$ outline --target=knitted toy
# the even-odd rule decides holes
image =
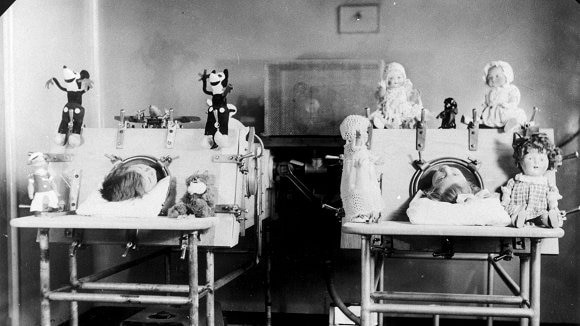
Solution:
[[[207,171],[201,174],[197,173],[190,176],[186,179],[187,190],[178,203],[169,209],[168,214],[169,217],[176,217],[186,215],[193,215],[199,218],[211,216],[215,216],[215,199],[217,195],[217,191],[214,184],[214,178]]]
[[[63,65],[63,75],[64,81],[63,85],[54,77],[48,80],[45,85],[47,89],[54,84],[61,90],[67,93],[67,102],[64,107],[62,112],[61,121],[58,128],[58,133],[54,141],[59,145],[63,146],[67,144],[72,147],[79,146],[82,142],[81,133],[85,111],[82,105],[82,95],[91,89],[93,85],[89,74],[85,69],[78,73]]]
[[[548,139],[547,134],[537,133],[526,138],[514,133],[514,152],[513,156],[521,173],[510,179],[505,186],[501,187],[502,195],[502,204],[510,216],[515,227],[522,227],[526,224],[533,224],[553,228],[562,227],[563,215],[558,208],[558,200],[562,198],[555,183],[555,164],[561,151]]]
[[[44,211],[57,211],[59,203],[56,184],[48,169],[48,163],[45,158],[43,153],[37,152],[29,154],[28,163],[34,168],[34,172],[29,175],[28,184],[28,193],[29,197],[32,201],[30,207],[30,211],[34,213],[34,215],[39,215]],[[47,208],[44,207],[46,202]]]
[[[457,102],[452,98],[446,98],[444,101],[444,110],[435,117],[442,120],[441,123],[440,129],[456,129],[455,117],[458,112]]]
[[[226,69],[222,72],[216,72],[214,69],[209,75],[206,70],[200,75],[203,85],[202,89],[205,94],[213,96],[207,100],[208,108],[207,112],[208,116],[206,121],[204,137],[202,142],[202,146],[213,149],[220,147],[228,147],[228,124],[230,116],[234,114],[237,110],[235,106],[227,103],[226,97],[232,89],[232,85],[228,83],[228,70]],[[211,91],[207,91],[207,83],[208,79],[211,87]]]
[[[380,217],[381,212],[383,208],[383,202],[375,165],[381,163],[380,159],[371,153],[366,144],[368,140],[368,131],[370,126],[370,122],[367,118],[357,115],[350,115],[345,118],[340,126],[341,137],[347,142],[344,146],[344,153],[343,168],[340,189],[340,193],[345,213],[345,218],[350,222],[376,222]]]

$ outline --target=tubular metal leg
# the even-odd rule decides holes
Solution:
[[[440,315],[433,315],[433,326],[439,326],[440,324]]]
[[[488,254],[488,257],[486,262],[487,270],[487,280],[486,284],[487,288],[486,293],[488,295],[493,295],[494,289],[494,270],[491,261],[494,257],[490,254]],[[487,324],[488,326],[492,326],[493,324],[493,317],[488,315],[487,320]],[[490,308],[493,304],[487,304]]]
[[[370,296],[371,292],[371,283],[373,283],[371,276],[371,263],[370,240],[370,236],[366,235],[361,235],[361,242],[361,326],[372,326],[371,315],[370,310],[369,310],[371,302]]]
[[[533,316],[531,319],[531,326],[540,326],[540,303],[541,269],[541,239],[531,239],[531,267],[530,273],[531,281],[530,292],[531,290],[530,300],[531,308],[533,312]]]
[[[214,253],[212,250],[208,250],[206,254],[207,267],[206,268],[206,282],[209,289],[207,293],[206,300],[206,308],[207,326],[215,326],[214,299],[215,301],[214,292]]]
[[[50,275],[49,252],[49,240],[48,229],[40,229],[38,232],[39,237],[40,257],[40,288],[42,297],[41,300],[41,326],[51,326],[50,317],[50,302],[48,298],[48,293],[50,290]]]
[[[189,259],[189,293],[190,309],[189,313],[190,319],[190,326],[198,326],[199,324],[198,312],[199,308],[198,273],[198,256],[197,258],[198,252],[198,232],[194,231],[194,232],[189,233],[188,241]]]
[[[379,286],[378,291],[379,291],[383,292],[385,288],[384,283],[385,280],[384,273],[385,260],[384,258],[380,260],[380,265],[378,279],[379,277]],[[383,326],[383,322],[384,314],[382,313],[378,313],[378,326]],[[380,302],[383,303],[382,299]]]
[[[74,288],[70,291],[74,294],[76,291],[74,287],[78,285],[77,260],[77,242],[75,241],[69,246],[69,279],[70,283]],[[78,326],[79,321],[78,318],[78,302],[74,301],[70,301],[70,311],[71,317],[70,322],[70,326]]]
[[[524,298],[525,302],[520,307],[525,307],[529,301],[530,289],[530,257],[527,255],[523,255],[519,257],[520,259],[520,295]],[[528,318],[520,318],[520,326],[528,326],[529,322]]]

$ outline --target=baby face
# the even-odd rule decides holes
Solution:
[[[493,87],[500,87],[506,84],[507,83],[507,79],[504,72],[502,68],[497,66],[494,66],[488,70],[487,79],[486,77],[488,86]]]
[[[542,150],[531,148],[528,153],[524,155],[524,156],[520,162],[521,169],[524,174],[530,176],[541,176],[545,174],[548,168],[549,164],[548,156],[546,152]]]
[[[454,167],[451,167],[447,165],[443,165],[437,169],[433,175],[432,180],[432,185],[433,189],[437,189],[439,192],[443,192],[451,186],[455,184],[463,184],[467,185],[468,181],[460,170]]]
[[[143,183],[145,192],[149,192],[157,183],[157,177],[156,170],[150,166],[143,164],[134,164],[129,167],[128,170],[138,172],[143,178]]]
[[[405,78],[402,72],[396,71],[390,73],[387,77],[386,84],[387,82],[387,88],[393,88],[403,86],[405,81]]]

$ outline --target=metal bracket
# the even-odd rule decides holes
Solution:
[[[454,247],[453,243],[450,238],[444,238],[442,241],[442,246],[440,251],[437,251],[433,252],[433,257],[442,257],[446,259],[451,259],[454,255],[455,254]]]
[[[183,234],[180,238],[180,252],[181,250],[180,259],[185,261],[187,252],[189,237],[187,234]]]
[[[121,108],[120,112],[119,121],[116,138],[116,149],[120,149],[124,148],[124,138],[125,132],[127,128],[127,125],[125,121],[125,110]]]
[[[126,233],[127,242],[126,244],[124,254],[123,252],[122,257],[126,257],[128,254],[130,250],[136,250],[137,248],[137,240],[138,230],[127,230]]]
[[[71,211],[76,211],[76,210],[78,206],[78,201],[80,189],[80,185],[82,170],[73,170],[72,176],[72,180],[70,182],[70,187],[68,201],[68,210]]]
[[[503,260],[510,261],[513,257],[513,247],[512,240],[510,239],[502,239],[501,242],[501,250],[498,256],[494,257],[493,260],[497,262],[498,261]]]
[[[473,108],[473,113],[472,122],[469,124],[468,129],[468,140],[469,144],[468,145],[468,149],[471,151],[477,151],[478,149],[478,143],[479,125],[479,121],[477,117],[477,109]]]
[[[245,217],[241,217],[242,213],[248,213],[248,211],[249,210],[240,208],[237,204],[230,205],[226,204],[217,204],[214,209],[216,213],[230,213],[234,215],[238,220],[243,220],[247,219]]]
[[[177,128],[177,124],[174,120],[174,111],[172,107],[169,111],[169,117],[167,121],[167,129],[166,144],[166,148],[172,149],[174,146]]]

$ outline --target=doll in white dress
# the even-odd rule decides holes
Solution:
[[[525,112],[519,105],[521,96],[518,87],[512,84],[514,77],[513,69],[507,62],[501,61],[492,61],[485,66],[484,71],[484,76],[487,88],[485,96],[485,100],[481,114],[481,123],[486,126],[492,128],[503,128],[507,132],[512,132],[524,125],[527,119]]]
[[[372,113],[370,118],[374,127],[380,129],[384,128],[395,129],[401,128],[406,129],[415,128],[416,122],[420,120],[423,107],[419,91],[413,87],[412,82],[406,76],[405,68],[400,63],[392,62],[386,66],[384,74],[384,80],[380,81],[376,95],[378,99],[378,109]]]
[[[347,142],[344,146],[344,154],[343,167],[340,190],[346,220],[350,222],[376,222],[380,217],[381,212],[383,208],[383,204],[379,182],[375,167],[376,164],[382,164],[377,156],[373,155],[367,147],[368,135],[370,125],[370,121],[365,117],[357,115],[351,115],[346,117],[340,126],[341,137]]]

